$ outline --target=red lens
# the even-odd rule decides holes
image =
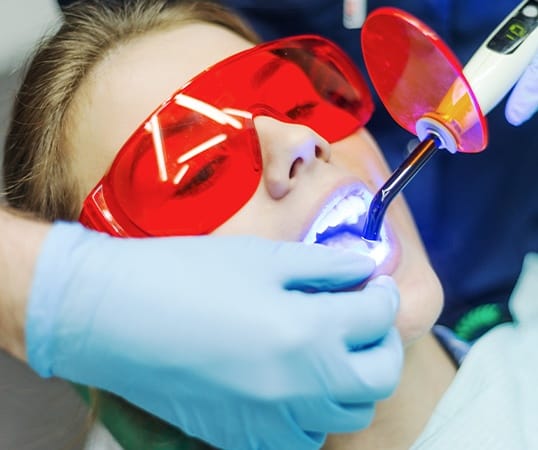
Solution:
[[[344,138],[365,124],[371,116],[373,105],[366,84],[345,54],[330,42],[313,35],[286,39],[258,46],[233,56],[202,72],[149,117],[123,146],[109,171],[85,201],[81,221],[91,227],[121,235],[151,236],[207,234],[223,223],[241,208],[253,195],[261,178],[261,152],[251,117],[258,115],[268,115],[283,121],[306,125],[331,142]]]

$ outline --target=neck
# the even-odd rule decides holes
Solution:
[[[360,432],[349,434],[330,435],[323,449],[328,450],[379,449],[389,450],[408,449],[417,438],[429,419],[434,408],[454,378],[456,369],[449,358],[432,335],[428,334],[414,343],[406,349],[405,362],[401,382],[395,393],[388,399],[378,404],[376,408],[376,414],[370,427]]]

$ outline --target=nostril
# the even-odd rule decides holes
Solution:
[[[289,173],[289,179],[294,178],[299,168],[304,162],[303,158],[297,158],[292,164]]]
[[[325,141],[321,141],[318,146],[317,144],[315,147],[315,155],[316,159],[326,162],[329,162],[331,157],[331,153],[330,144]]]

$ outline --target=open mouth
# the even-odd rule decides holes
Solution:
[[[380,240],[375,242],[368,241],[362,238],[362,232],[366,219],[369,206],[373,196],[370,192],[365,189],[356,188],[356,189],[337,195],[323,207],[302,241],[308,244],[316,243],[333,247],[354,251],[373,258],[378,266],[384,262],[390,251],[386,230],[383,225],[380,234]]]

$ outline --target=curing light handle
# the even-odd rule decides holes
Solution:
[[[488,114],[507,93],[521,76],[538,50],[538,0],[524,0],[516,7],[490,35],[474,54],[464,67],[463,72],[472,89],[484,115]]]
[[[362,234],[363,239],[370,241],[377,241],[385,213],[390,203],[393,199],[411,180],[415,175],[427,162],[440,147],[441,143],[437,136],[430,134],[415,148],[377,192],[371,202]]]

